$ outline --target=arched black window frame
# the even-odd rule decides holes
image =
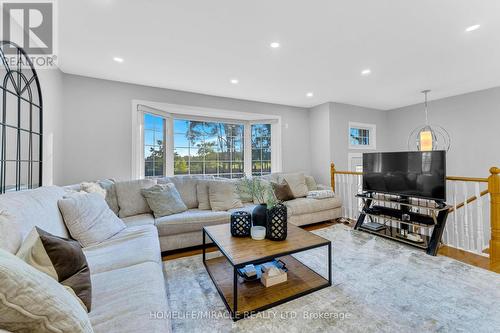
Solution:
[[[0,90],[2,94],[2,107],[0,115],[0,193],[11,191],[18,191],[42,186],[43,128],[43,106],[42,95],[38,75],[28,54],[15,43],[8,41],[0,41],[0,60],[6,75],[0,81]],[[8,159],[7,154],[7,128],[15,131],[16,139],[15,159]],[[21,124],[22,103],[29,103],[29,128],[23,128]],[[10,171],[11,164],[15,164],[15,184],[7,181],[7,175]],[[7,95],[17,99],[17,108],[7,108]],[[17,117],[17,125],[9,124],[6,118],[14,115],[15,112]],[[34,152],[33,137],[38,137],[38,149]],[[38,124],[33,124],[33,112],[38,112]],[[28,159],[22,159],[22,149],[28,149]],[[21,133],[28,134],[28,143],[23,142]],[[27,163],[25,181],[23,181],[23,167]],[[38,172],[34,171],[34,167],[38,163]],[[11,52],[6,56],[7,46]],[[13,58],[16,65],[11,67]],[[10,84],[13,89],[9,89]]]

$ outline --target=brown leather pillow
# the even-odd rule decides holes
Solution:
[[[287,180],[283,180],[281,183],[271,182],[272,187],[275,195],[278,200],[281,201],[286,201],[294,199],[294,196],[289,185],[286,181]]]
[[[91,304],[92,290],[90,273],[86,258],[79,243],[75,240],[67,239],[53,235],[37,227],[34,227],[23,243],[20,249],[16,255],[23,260],[35,268],[47,274],[56,280],[78,299],[84,309],[89,313],[91,309]]]

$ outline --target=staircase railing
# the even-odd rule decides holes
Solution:
[[[490,261],[490,269],[500,272],[500,168],[492,167],[488,178],[480,178],[451,176],[447,177],[448,204],[452,206],[442,241],[446,245],[483,256],[488,256]],[[330,171],[331,177],[331,185],[334,190],[344,201],[342,211],[344,218],[357,219],[362,203],[354,196],[362,189],[362,172],[344,171],[336,171],[334,163],[331,163]]]

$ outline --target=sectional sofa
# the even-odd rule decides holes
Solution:
[[[124,222],[129,226],[144,225],[155,225],[158,229],[161,251],[167,251],[202,245],[202,235],[201,231],[204,226],[226,223],[230,223],[230,216],[232,212],[242,210],[251,212],[256,205],[251,198],[245,199],[245,195],[241,196],[243,204],[243,208],[237,208],[226,211],[217,211],[198,209],[199,203],[197,196],[197,185],[200,180],[209,180],[215,178],[208,176],[176,176],[157,179],[157,183],[174,183],[188,209],[187,211],[181,213],[155,219],[151,213],[145,213],[123,218]],[[298,226],[336,219],[341,217],[341,210],[342,202],[340,198],[328,198],[319,200],[303,197],[284,202],[288,209],[288,222]],[[330,187],[316,183],[313,177],[304,175],[305,185],[309,191],[321,189],[330,189]],[[285,175],[279,172],[261,177],[262,179],[278,181]]]
[[[112,210],[120,214],[123,208],[128,208],[128,215],[145,208],[138,207],[139,190],[154,183],[174,183],[187,207],[185,212],[155,219],[149,212],[123,217],[126,228],[106,241],[83,249],[90,269],[92,286],[92,309],[88,315],[94,332],[170,332],[169,307],[165,288],[161,252],[199,245],[202,243],[201,232],[203,226],[230,222],[231,211],[215,211],[198,209],[197,188],[198,182],[212,179],[212,177],[182,176],[150,180],[142,180],[116,183],[108,181],[99,183],[106,189],[106,201]],[[27,191],[8,193],[0,196],[0,247],[14,254],[33,227],[37,226],[53,235],[68,238],[69,235],[58,207],[58,201],[70,192],[83,190],[83,184],[64,187],[49,186]],[[290,223],[301,225],[339,218],[342,201],[337,198],[321,199],[296,198],[285,203],[288,209]],[[307,189],[325,188],[316,184],[310,176],[307,180]],[[251,211],[255,205],[247,199],[243,207],[234,209]],[[268,175],[268,179],[276,179],[280,175]]]

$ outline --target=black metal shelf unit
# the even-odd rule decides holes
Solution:
[[[431,205],[426,205],[414,204],[412,198],[406,197],[401,197],[396,200],[393,198],[388,199],[382,194],[370,193],[366,193],[355,196],[363,200],[363,206],[354,229],[359,230],[394,240],[400,242],[425,250],[427,254],[436,256],[446,223],[450,207],[440,202],[435,202]],[[412,226],[420,228],[432,228],[432,232],[430,236],[424,235],[420,235],[423,242],[417,243],[406,237]],[[390,222],[388,226],[384,221],[384,228],[380,230],[371,230],[363,226],[366,217],[372,222],[379,219]],[[398,206],[395,208],[373,205],[378,202],[381,203],[388,203]],[[413,209],[422,210],[427,210],[428,214],[417,213],[411,210]],[[392,226],[395,222],[397,226]]]
[[[1,75],[0,90],[2,97],[0,113],[0,193],[30,189],[42,186],[43,127],[43,107],[41,89],[37,73],[29,56],[24,50],[14,43],[9,41],[0,41],[0,71]]]

